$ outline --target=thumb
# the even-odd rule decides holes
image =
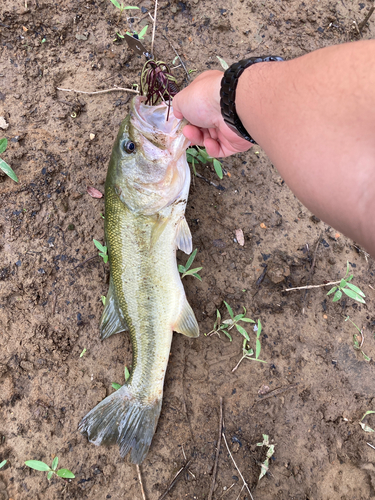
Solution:
[[[173,99],[172,105],[173,109],[173,113],[176,118],[180,119],[184,118],[183,114],[180,109],[179,104],[179,102],[178,93]]]

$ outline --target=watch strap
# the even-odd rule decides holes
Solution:
[[[221,81],[220,100],[221,113],[225,122],[229,128],[241,137],[254,144],[256,144],[243,125],[237,114],[235,104],[236,90],[239,78],[245,69],[256,63],[265,62],[283,61],[283,58],[276,56],[268,56],[264,57],[253,57],[242,60],[230,66],[225,72]]]

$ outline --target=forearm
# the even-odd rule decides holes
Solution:
[[[262,147],[297,197],[312,211],[328,223],[365,246],[375,257],[375,40],[325,48],[288,62],[254,64],[242,74],[238,84],[236,98],[237,112],[246,129]]]

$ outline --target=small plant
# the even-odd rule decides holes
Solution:
[[[362,428],[365,432],[375,432],[374,430],[365,423],[364,424],[363,420],[366,416],[370,414],[374,414],[375,412],[375,411],[369,410],[368,412],[367,410],[361,419],[359,423]]]
[[[216,173],[218,175],[219,179],[223,179],[223,175],[222,166],[221,162],[215,158],[210,157],[207,153],[205,148],[201,148],[198,146],[186,149],[187,161],[192,164],[192,168],[195,176],[196,175],[195,162],[199,161],[203,164],[212,163]]]
[[[58,463],[58,457],[54,457],[52,464],[52,469],[45,463],[41,461],[31,460],[25,462],[25,465],[33,469],[40,471],[48,472],[47,479],[50,480],[54,474],[64,479],[75,478],[75,476],[70,470],[66,469],[60,469],[56,471]]]
[[[101,296],[101,300],[104,306],[105,306],[106,302],[106,296]]]
[[[93,241],[96,247],[99,251],[99,256],[103,258],[104,263],[107,263],[108,261],[107,247],[102,245],[101,244],[100,242],[94,239],[93,240]]]
[[[255,321],[249,318],[245,317],[246,313],[246,308],[243,306],[244,312],[235,316],[231,307],[231,306],[224,301],[224,303],[229,313],[230,319],[225,320],[221,323],[221,315],[218,309],[217,312],[217,317],[213,329],[208,333],[204,335],[209,336],[216,334],[220,337],[220,332],[223,332],[232,342],[232,337],[229,331],[234,327],[249,341],[251,341],[246,331],[242,326],[237,323],[240,321],[250,323],[255,323]]]
[[[148,25],[142,28],[142,30],[138,33],[135,31],[133,31],[133,33],[127,31],[126,34],[140,40],[144,39],[144,37],[146,34],[148,27]],[[117,33],[117,35],[121,37],[122,38],[124,38],[125,37]],[[112,1],[114,0],[110,0]]]
[[[273,456],[274,452],[275,445],[270,445],[269,442],[269,436],[264,434],[263,435],[263,442],[261,443],[257,443],[257,446],[264,446],[268,447],[268,448],[265,461],[261,464],[261,472],[258,479],[259,480],[268,472],[269,468],[269,459]]]
[[[262,330],[262,326],[260,321],[258,318],[258,324],[253,326],[256,333],[256,344],[255,359],[254,356],[254,352],[252,348],[247,344],[250,340],[248,335],[246,331],[242,329],[247,334],[240,332],[244,337],[242,349],[242,356],[238,363],[232,370],[232,372],[236,371],[239,366],[244,359],[254,360],[263,363],[267,363],[266,361],[259,359],[261,348],[260,335]]]
[[[117,0],[111,0],[114,6],[120,10],[120,14],[125,10],[130,10],[132,9],[137,10],[135,9],[139,10],[139,7],[135,6],[124,6],[121,2],[121,6]]]
[[[0,158],[0,169],[13,180],[18,183],[18,178],[13,170],[4,160]],[[0,139],[0,154],[4,152],[5,152],[8,142],[6,138],[2,138],[4,139]]]
[[[80,354],[80,358],[82,358],[86,352],[87,350],[85,347]]]
[[[130,375],[130,373],[127,367],[125,365],[124,373],[125,377],[125,381],[127,381],[129,379]],[[117,383],[113,383],[111,384],[114,389],[117,390],[121,388],[121,385]]]
[[[341,281],[338,285],[333,287],[327,294],[328,295],[334,293],[333,302],[339,301],[342,297],[342,293],[344,293],[349,297],[359,302],[364,304],[366,303],[364,299],[365,295],[358,287],[349,282],[353,279],[353,275],[349,275],[350,268],[349,266],[349,262],[347,262],[347,269],[345,277]]]
[[[0,464],[0,470],[4,465],[5,467],[5,465],[7,462],[7,460],[3,460]]]
[[[202,279],[198,273],[202,268],[202,267],[195,268],[193,269],[189,269],[193,262],[197,252],[196,248],[189,257],[188,261],[186,262],[185,266],[181,265],[178,265],[178,269],[181,274],[182,274],[182,278],[183,278],[188,275],[192,275],[193,276],[201,281],[202,281]]]
[[[351,320],[349,316],[347,316],[345,320],[346,321],[350,321],[353,325],[358,331],[361,337],[359,342],[358,338],[358,334],[353,334],[353,339],[354,349],[361,351],[362,354],[365,360],[365,361],[370,362],[371,358],[366,355],[362,349],[362,347],[364,340],[364,335],[361,329]]]

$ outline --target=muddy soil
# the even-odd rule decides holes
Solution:
[[[218,438],[220,396],[223,400],[224,430],[231,454],[256,499],[343,500],[375,499],[375,451],[365,443],[375,444],[374,435],[363,431],[358,422],[367,410],[375,410],[374,263],[360,248],[312,215],[290,191],[260,148],[223,160],[226,174],[221,182],[209,166],[197,166],[201,178],[193,179],[187,213],[203,281],[184,277],[185,291],[198,319],[202,335],[194,341],[175,333],[165,384],[164,403],[156,435],[142,470],[148,500],[158,499],[188,459],[192,462],[166,498],[175,499],[208,499]],[[142,499],[136,469],[120,458],[118,448],[95,447],[76,431],[79,420],[111,391],[113,382],[124,383],[124,364],[131,365],[131,348],[127,336],[121,333],[101,343],[97,329],[102,310],[101,296],[107,293],[109,272],[95,250],[92,240],[104,241],[103,223],[104,201],[87,195],[87,185],[103,191],[109,155],[120,123],[127,113],[130,94],[123,91],[91,95],[62,92],[58,88],[92,91],[131,86],[138,81],[144,58],[134,54],[116,34],[150,24],[144,43],[149,49],[153,1],[142,0],[133,25],[107,0],[2,0],[0,7],[0,114],[9,126],[0,132],[10,143],[3,156],[19,176],[18,185],[2,174],[0,180],[0,459],[8,462],[0,471],[0,499],[135,499]],[[358,33],[357,26],[365,17],[373,2],[344,0],[228,1],[195,0],[184,2],[159,2],[154,52],[168,62],[175,60],[174,46],[194,76],[209,68],[221,69],[216,55],[231,63],[247,56],[270,54],[291,58],[325,46],[375,36],[373,19]],[[249,317],[262,320],[261,357],[267,364],[244,360],[233,374],[242,352],[242,336],[234,331],[232,343],[224,336],[203,336],[213,328],[217,307],[226,319],[225,299],[237,314],[246,306]],[[230,500],[250,498],[222,441],[214,498]],[[347,298],[333,304],[325,288],[287,292],[283,289],[338,280],[345,274],[347,260],[357,285],[366,293],[366,306]],[[24,460],[42,460],[50,464],[56,455],[60,466],[74,471],[75,479],[68,481],[26,468]],[[267,448],[257,446],[265,433],[276,447],[266,476],[257,481]],[[356,328],[344,319],[348,316],[364,331],[363,350],[370,362],[352,345]],[[182,67],[174,70],[181,86],[188,82]],[[239,228],[244,232],[244,246],[238,244],[235,233]],[[247,324],[251,345],[255,347],[255,331]],[[375,428],[375,419],[371,414],[365,421]],[[178,254],[179,262],[186,263],[186,255]]]

